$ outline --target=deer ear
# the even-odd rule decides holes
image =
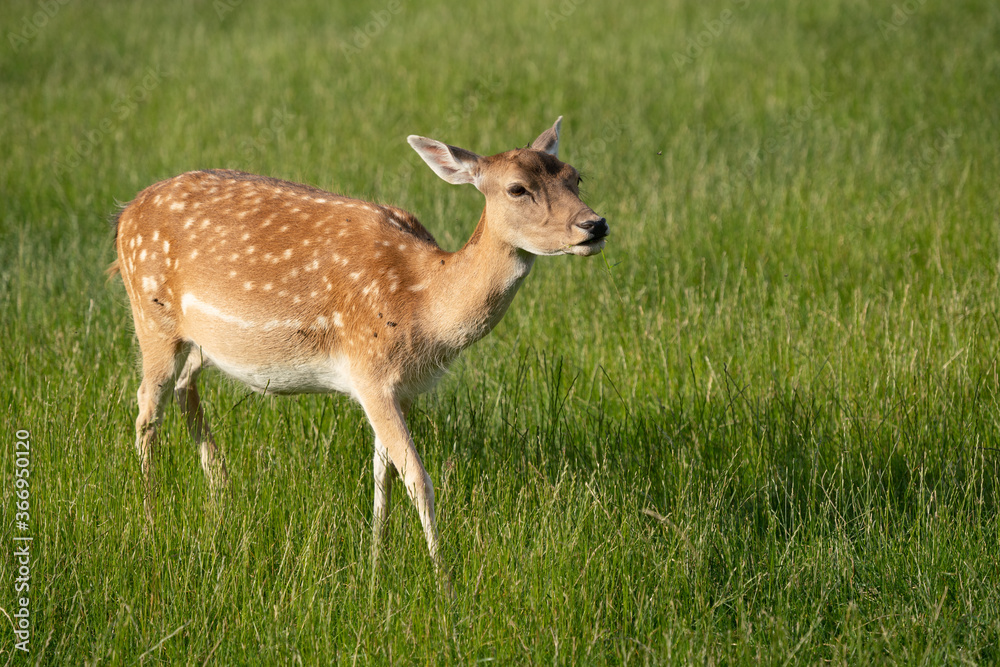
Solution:
[[[559,116],[552,127],[543,132],[531,145],[532,149],[544,152],[556,157],[558,156],[559,138],[562,116]]]
[[[477,167],[481,159],[478,155],[467,150],[445,144],[435,140],[415,135],[410,135],[407,140],[412,147],[437,175],[447,182],[453,184],[460,184],[471,183],[478,186],[478,178]]]

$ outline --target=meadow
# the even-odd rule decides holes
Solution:
[[[0,8],[0,480],[0,664],[818,664],[1000,664],[1000,206],[1000,8],[990,1],[728,0],[610,3],[588,0],[489,3],[190,0],[156,3],[7,0]],[[415,512],[398,485],[378,576],[371,569],[372,435],[361,409],[339,396],[261,397],[211,371],[200,382],[205,407],[232,479],[220,517],[206,507],[208,489],[175,404],[167,412],[157,460],[160,514],[154,530],[145,530],[134,434],[139,355],[123,286],[103,273],[114,258],[110,218],[144,186],[194,168],[239,168],[407,208],[451,251],[465,243],[481,213],[482,195],[438,180],[406,143],[407,134],[425,135],[487,155],[526,144],[563,114],[562,158],[583,172],[585,201],[608,220],[612,233],[603,256],[540,258],[500,326],[466,353],[410,416],[411,431],[436,487],[439,527],[456,594],[452,600],[438,587]],[[30,602],[21,607],[19,548],[30,543]],[[21,608],[31,618],[28,652],[14,647]],[[15,516],[21,490],[30,496],[27,522]],[[30,461],[15,450],[22,431],[30,435]]]

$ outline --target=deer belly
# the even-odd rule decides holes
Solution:
[[[206,349],[206,357],[217,367],[227,375],[244,383],[258,392],[270,394],[327,393],[334,392],[352,394],[353,385],[346,359],[331,358],[270,364],[244,363],[240,360],[212,353]]]
[[[182,298],[184,338],[200,348],[207,361],[228,375],[248,385],[254,390],[271,394],[321,393],[338,392],[351,394],[353,386],[347,357],[330,354],[321,343],[324,332],[294,319],[252,319],[241,314],[227,313],[186,293]]]

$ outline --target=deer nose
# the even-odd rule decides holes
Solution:
[[[594,238],[602,238],[608,235],[608,226],[605,218],[602,217],[597,219],[583,221],[575,224],[580,228],[591,233]]]

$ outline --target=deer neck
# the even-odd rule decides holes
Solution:
[[[489,333],[502,318],[524,279],[530,271],[535,257],[498,237],[491,228],[486,207],[473,234],[463,248],[437,261],[437,266],[432,266],[427,295],[429,303],[424,328],[439,345],[456,354]]]

